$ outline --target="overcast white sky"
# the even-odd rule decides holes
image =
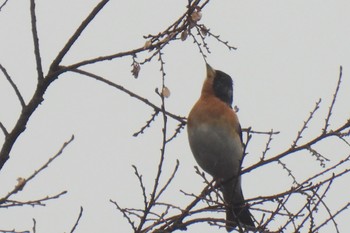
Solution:
[[[68,232],[75,222],[80,206],[84,206],[84,213],[77,232],[132,232],[127,222],[108,200],[113,199],[125,207],[141,207],[143,201],[139,187],[131,165],[136,164],[150,190],[154,179],[156,166],[159,160],[162,122],[160,117],[142,136],[135,138],[131,135],[140,129],[153,113],[151,108],[108,86],[78,75],[70,73],[64,75],[48,89],[43,103],[31,118],[25,132],[18,140],[11,153],[11,157],[0,173],[0,196],[5,195],[16,183],[17,177],[27,177],[58,151],[62,144],[74,134],[76,139],[65,151],[63,155],[16,196],[16,200],[28,200],[55,194],[67,189],[69,193],[60,199],[49,202],[46,207],[25,207],[9,209],[0,209],[0,229],[30,230],[33,224],[32,217],[37,220],[37,232]],[[202,22],[215,34],[219,34],[239,50],[231,51],[212,39],[208,40],[212,52],[208,57],[208,61],[214,68],[223,70],[234,78],[234,104],[239,107],[239,116],[242,126],[264,131],[275,130],[281,131],[272,145],[271,154],[288,148],[317,100],[322,97],[321,107],[307,133],[305,140],[318,134],[323,125],[339,73],[339,66],[343,66],[343,82],[331,126],[336,128],[350,117],[349,101],[350,97],[350,2],[346,0],[320,1],[312,0],[308,1],[298,0],[288,1],[256,0],[242,1],[223,0],[210,2],[203,12]],[[185,11],[187,1],[171,0],[135,0],[121,1],[111,0],[82,35],[63,61],[65,65],[86,59],[141,47],[145,42],[143,35],[158,33],[175,20]],[[36,74],[30,24],[29,1],[10,0],[0,13],[0,62],[16,82],[26,101],[31,97],[36,85]],[[199,95],[205,72],[205,64],[195,45],[189,39],[184,42],[179,41],[164,50],[166,83],[172,94],[166,102],[169,111],[182,116],[186,116]],[[99,1],[86,0],[37,0],[38,29],[43,63],[45,74],[52,60],[84,18]],[[139,78],[134,80],[130,72],[131,57],[86,68],[145,97],[154,103],[161,104],[153,89],[161,86],[161,76],[157,62],[142,67]],[[181,206],[189,202],[178,190],[197,193],[203,188],[202,180],[195,174],[193,167],[195,163],[188,146],[185,130],[168,146],[164,172],[169,175],[175,165],[176,158],[181,162],[177,177],[165,196],[165,200],[177,200]],[[292,182],[278,166],[271,166],[264,170],[252,172],[244,176],[243,188],[246,198],[282,191]],[[0,74],[0,120],[9,130],[13,127],[20,112],[20,104],[5,78]],[[337,194],[329,197],[333,210],[349,201],[350,191],[348,187],[350,180],[349,174],[334,184]],[[316,160],[295,158],[286,160],[299,179],[319,169]],[[245,166],[257,161],[264,147],[263,137],[251,142]],[[349,154],[349,150],[330,142],[321,149],[332,160]],[[189,228],[188,232],[225,232],[225,230],[209,227],[206,223]],[[338,220],[341,232],[350,231],[349,212],[345,212]],[[170,129],[176,126],[176,122],[170,121]],[[0,142],[5,141],[1,134]]]

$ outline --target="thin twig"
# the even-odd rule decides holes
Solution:
[[[0,68],[3,73],[8,81],[15,92],[21,104],[22,108],[25,107],[25,102],[17,86],[14,82],[11,77],[7,72],[5,68],[0,64]]]
[[[295,148],[292,147],[280,153],[275,156],[270,158],[263,161],[261,161],[243,170],[242,173],[246,173],[251,171],[256,168],[270,163],[275,162],[282,158],[303,150],[307,149],[313,145],[318,143],[329,137],[335,136],[339,133],[346,129],[350,128],[350,121],[348,121],[345,123],[337,129],[334,130],[325,134],[322,134],[317,137],[316,137],[302,145],[294,147]]]
[[[198,203],[200,201],[213,190],[213,185],[212,187],[213,180],[211,183],[206,186],[198,196],[196,196],[194,200],[183,210],[181,214],[178,215],[173,217],[172,219],[167,222],[167,224],[162,226],[158,228],[156,232],[171,232],[175,230],[176,229],[181,229],[182,223],[185,218],[188,217],[190,212]]]
[[[74,140],[74,135],[72,135],[72,137],[66,142],[63,145],[58,152],[36,171],[30,176],[26,179],[20,179],[19,183],[15,186],[15,188],[4,197],[2,198],[0,198],[0,204],[4,203],[9,197],[18,192],[22,190],[27,183],[35,177],[42,171],[46,168],[48,167],[48,165],[61,155],[66,147]]]
[[[137,177],[139,181],[140,186],[142,191],[142,194],[144,202],[144,208],[146,208],[148,204],[146,190],[142,177],[142,176],[138,171],[137,167],[134,165],[131,166],[134,168],[135,174]]]
[[[350,207],[350,202],[346,204],[340,209],[330,217],[317,227],[314,230],[314,232],[319,232],[317,231],[323,227],[323,226],[327,225],[329,221],[334,221],[335,218],[340,214],[346,210]]]
[[[162,109],[154,104],[152,103],[148,100],[127,89],[122,86],[112,82],[98,75],[79,69],[75,69],[70,71],[74,72],[85,75],[85,76],[90,77],[107,84],[120,90],[124,92],[132,97],[137,99],[149,106],[153,108],[156,111],[162,111]],[[185,117],[177,116],[167,111],[165,111],[166,115],[180,122],[185,123]]]
[[[114,204],[116,207],[123,215],[125,217],[132,228],[134,232],[137,232],[137,229],[134,222],[128,215],[126,209],[123,208],[119,206],[117,202],[112,200],[109,201]],[[140,217],[141,219],[141,216]]]
[[[273,138],[273,130],[271,129],[269,136],[269,137],[266,143],[265,148],[262,153],[262,158],[261,156],[260,160],[265,160],[265,158],[267,154],[268,150],[270,150],[270,143],[272,142]]]
[[[185,124],[184,122],[180,122],[175,130],[174,134],[168,139],[167,138],[167,143],[171,141],[175,138],[176,138],[178,134],[180,134],[182,129],[184,128]]]
[[[33,206],[33,207],[37,205],[42,206],[47,206],[45,205],[47,204],[43,203],[51,200],[60,198],[61,196],[67,194],[67,191],[62,191],[62,192],[53,196],[47,196],[43,198],[37,200],[23,201],[25,202],[11,200],[7,199],[5,204],[0,205],[0,208],[6,208],[20,206]]]
[[[140,134],[143,134],[146,128],[150,127],[151,123],[155,120],[156,116],[160,113],[159,112],[158,110],[155,110],[153,114],[152,113],[151,117],[141,129],[133,134],[134,137],[136,137]]]
[[[70,232],[71,233],[73,233],[77,227],[82,216],[83,212],[83,208],[81,205],[80,210],[80,211],[77,219],[73,227]]]
[[[336,88],[334,93],[333,96],[332,102],[329,108],[329,110],[327,116],[325,120],[325,125],[323,131],[323,133],[326,133],[329,126],[329,123],[330,119],[336,100],[340,87],[340,86],[342,79],[342,66],[340,66],[339,75],[339,76]]]
[[[155,206],[157,199],[158,188],[160,184],[160,179],[162,172],[165,156],[165,152],[167,141],[166,143],[167,127],[167,115],[165,111],[165,98],[164,96],[161,92],[157,94],[160,96],[162,102],[161,106],[161,110],[163,118],[162,140],[161,154],[160,157],[158,165],[157,172],[152,190],[150,199],[147,206],[145,208],[143,216],[141,217],[139,225],[137,229],[138,232],[142,230],[143,227],[147,220],[147,217],[153,207]],[[159,54],[160,70],[162,74],[162,90],[164,90],[165,86],[165,79],[164,62],[162,57],[162,53],[160,52]]]
[[[109,1],[110,0],[102,0],[101,2],[97,4],[95,8],[92,11],[85,19],[77,29],[75,32],[61,50],[50,66],[50,70],[51,72],[55,72],[64,57],[68,52],[72,46],[80,36],[81,34],[85,29],[91,22],[100,11]]]
[[[160,190],[155,198],[155,200],[158,200],[161,195],[168,187],[171,182],[174,178],[177,171],[179,167],[179,160],[176,160],[176,164],[174,169],[171,175],[168,180],[165,184],[161,190]]]
[[[298,131],[296,139],[294,140],[292,146],[290,147],[294,148],[296,147],[298,142],[302,137],[303,132],[308,128],[308,125],[313,117],[315,113],[319,108],[320,107],[321,99],[319,99],[316,103],[314,109],[310,112],[309,116],[306,121],[304,121],[303,125],[300,131]]]
[[[33,228],[33,233],[36,233],[36,221],[33,217],[33,227],[32,230]]]
[[[7,3],[8,1],[9,0],[5,0],[0,6],[0,13],[1,11]]]
[[[0,123],[0,127],[3,132],[5,136],[5,139],[9,134],[6,128],[2,123],[1,121]]]

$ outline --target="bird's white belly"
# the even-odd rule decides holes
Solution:
[[[207,124],[202,124],[196,127],[192,127],[188,129],[190,147],[198,164],[202,167],[201,168],[216,178],[228,179],[238,174],[243,153],[241,141],[239,137],[233,137],[230,133],[230,129],[227,129]]]

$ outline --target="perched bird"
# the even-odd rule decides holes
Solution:
[[[255,226],[250,213],[248,207],[245,203],[241,187],[241,180],[240,173],[243,154],[242,132],[238,118],[235,112],[232,108],[233,96],[233,82],[230,76],[220,70],[215,70],[207,64],[207,76],[204,82],[199,100],[193,107],[188,117],[187,126],[190,147],[197,162],[203,170],[210,174],[221,186],[222,191],[226,207],[226,227],[227,231],[232,231],[238,224],[240,227],[247,226],[251,228]]]

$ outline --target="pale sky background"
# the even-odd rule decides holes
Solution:
[[[44,101],[31,118],[24,133],[20,136],[11,153],[11,158],[0,172],[0,198],[16,185],[18,177],[27,177],[57,152],[64,142],[74,134],[76,138],[60,158],[15,196],[16,200],[28,200],[56,194],[66,189],[69,193],[59,199],[48,202],[46,207],[27,207],[0,209],[0,229],[30,230],[33,225],[32,217],[37,220],[37,232],[68,232],[77,218],[80,206],[84,207],[83,217],[76,232],[132,232],[128,223],[108,200],[113,199],[124,207],[142,207],[143,201],[139,185],[131,165],[136,165],[142,174],[149,193],[153,183],[160,153],[162,120],[160,116],[143,135],[135,138],[131,135],[140,129],[152,114],[152,109],[118,90],[77,74],[66,73],[47,90]],[[231,75],[234,80],[234,104],[239,107],[239,117],[243,127],[252,126],[255,130],[266,131],[273,129],[281,132],[273,142],[270,155],[287,149],[317,100],[322,97],[321,107],[304,137],[305,141],[317,135],[322,128],[339,73],[339,66],[343,65],[343,81],[330,126],[337,129],[350,115],[350,2],[346,0],[320,1],[291,0],[287,1],[257,0],[237,1],[221,0],[210,2],[203,12],[202,23],[239,50],[231,51],[211,38],[207,39],[212,52],[207,59],[212,66]],[[61,63],[65,65],[102,55],[107,55],[140,47],[145,43],[143,35],[158,33],[177,19],[185,11],[187,0],[156,0],[152,1],[138,0],[117,1],[111,0],[94,20]],[[36,73],[30,22],[29,1],[10,0],[0,13],[0,61],[16,83],[26,101],[30,100],[36,84]],[[205,72],[205,64],[197,48],[189,37],[185,42],[177,41],[164,50],[166,83],[172,94],[166,101],[168,110],[178,115],[186,116],[199,95]],[[37,0],[38,28],[44,73],[48,71],[48,66],[73,32],[98,1],[82,0]],[[164,174],[169,176],[177,158],[181,163],[176,178],[163,198],[183,206],[191,200],[180,193],[180,189],[190,193],[198,193],[203,187],[202,181],[194,172],[195,161],[189,149],[185,130],[167,147]],[[102,64],[83,67],[115,82],[160,105],[159,97],[154,93],[155,88],[161,86],[161,77],[157,61],[143,66],[137,80],[130,74],[132,59],[129,57]],[[273,165],[245,175],[243,179],[243,191],[247,198],[283,191],[291,185],[291,181],[280,167]],[[20,112],[20,104],[5,78],[0,74],[0,120],[10,131],[15,123]],[[318,164],[310,155],[298,154],[284,160],[300,180],[320,169]],[[348,174],[334,183],[335,192],[328,195],[330,206],[335,210],[349,201],[350,192],[349,187],[350,178]],[[320,148],[333,162],[349,154],[349,149],[330,140]],[[248,150],[249,155],[245,161],[245,167],[258,160],[267,137],[261,136],[252,141]],[[225,232],[225,229],[219,229],[204,223],[189,228],[188,232]],[[350,232],[349,210],[337,219],[341,232]],[[178,123],[169,119],[170,130]],[[331,227],[321,232],[333,232],[335,228]],[[0,139],[1,145],[4,139],[1,133]]]

